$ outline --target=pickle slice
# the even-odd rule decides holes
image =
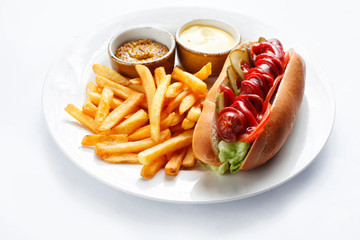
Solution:
[[[267,40],[263,37],[259,37],[258,42],[259,43],[266,41]]]
[[[252,62],[247,51],[246,50],[238,49],[233,51],[232,51],[229,56],[231,64],[232,67],[236,74],[240,79],[241,81],[245,79],[245,76],[241,68],[241,63],[247,63],[250,67],[252,64]]]
[[[237,82],[238,76],[235,72],[231,64],[227,69],[227,76],[229,81],[228,82],[229,87],[231,88],[234,93],[235,96],[238,96],[240,93],[240,91],[237,86]]]
[[[221,92],[217,95],[216,102],[216,114],[218,115],[219,112],[225,107],[225,103],[224,94],[225,93]]]
[[[251,52],[252,45],[248,44],[247,43],[246,51],[247,53],[251,64],[249,65],[251,69],[252,68],[255,66],[254,58],[253,60]]]

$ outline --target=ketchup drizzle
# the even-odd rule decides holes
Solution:
[[[227,142],[234,142],[240,140],[250,142],[254,140],[255,136],[261,132],[266,120],[269,118],[270,108],[269,100],[274,92],[281,78],[286,66],[288,59],[279,40],[275,39],[271,39],[258,43],[252,44],[250,54],[254,62],[255,67],[251,68],[245,64],[240,67],[244,70],[245,78],[241,83],[240,90],[240,95],[235,98],[232,96],[233,101],[229,107],[228,103],[224,109],[219,112],[217,119],[217,132],[220,138]],[[226,95],[226,91],[219,90]]]

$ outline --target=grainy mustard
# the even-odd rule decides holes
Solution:
[[[160,58],[167,54],[169,50],[166,46],[160,43],[154,41],[150,39],[139,39],[141,40],[132,41],[124,44],[117,49],[116,53],[116,57],[123,61],[133,63],[137,63],[150,62]]]

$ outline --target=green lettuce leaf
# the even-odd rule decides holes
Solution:
[[[226,173],[228,171],[229,167],[229,166],[228,162],[225,162],[219,166],[213,166],[208,164],[202,163],[200,163],[200,164],[209,169],[217,173],[218,174],[222,175]]]
[[[237,142],[229,143],[224,141],[220,141],[218,145],[219,153],[219,160],[224,163],[221,166],[225,164],[230,165],[229,169],[231,173],[235,173],[238,171],[242,164],[245,157],[250,146],[248,143],[244,142]]]

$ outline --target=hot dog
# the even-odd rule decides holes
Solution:
[[[219,172],[223,173],[229,169],[232,174],[240,170],[249,170],[264,164],[278,152],[290,134],[303,98],[305,82],[305,64],[301,56],[291,49],[287,53],[283,49],[282,44],[276,39],[269,39],[259,38],[258,42],[249,42],[243,43],[230,53],[218,78],[209,91],[203,105],[203,110],[194,131],[193,144],[193,150],[197,159]]]

